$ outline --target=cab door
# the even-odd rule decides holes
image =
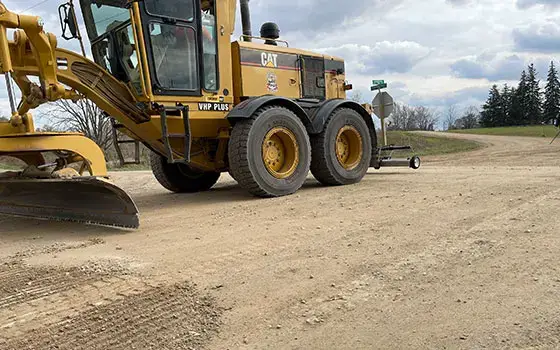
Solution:
[[[154,95],[191,96],[202,96],[202,90],[201,81],[202,63],[201,17],[200,2],[196,0],[177,0],[169,1],[145,0],[139,3],[143,35],[145,43],[147,58],[150,74],[152,91]]]

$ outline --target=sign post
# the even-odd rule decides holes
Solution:
[[[383,136],[383,146],[378,148],[377,156],[372,162],[371,166],[378,170],[383,167],[392,166],[400,167],[405,166],[415,169],[419,169],[421,161],[419,157],[415,156],[408,158],[393,159],[391,154],[387,156],[383,154],[383,152],[399,150],[412,150],[412,146],[402,146],[394,145],[388,146],[387,137],[387,133],[385,119],[393,113],[394,107],[394,100],[392,96],[386,92],[382,91],[382,89],[387,87],[387,83],[383,80],[373,80],[372,82],[371,91],[379,91],[372,102],[373,112],[381,120],[381,124]]]
[[[372,104],[374,109],[374,112],[379,119],[380,117],[384,144],[382,145],[387,146],[387,139],[386,126],[385,119],[390,116],[394,109],[394,102],[393,97],[386,92],[380,90],[387,87],[387,83],[383,80],[373,80],[373,85],[371,88],[372,91],[378,90],[379,92],[375,97]]]
[[[383,145],[386,146],[388,145],[386,129],[385,117],[385,113],[384,96],[383,92],[380,92],[381,95],[380,98],[379,106],[382,130],[383,138],[384,142]]]

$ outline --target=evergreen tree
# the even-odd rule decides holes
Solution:
[[[553,61],[551,61],[547,79],[547,84],[545,88],[545,98],[543,114],[543,118],[545,122],[558,118],[560,115],[560,84],[557,71]]]
[[[512,94],[512,100],[510,112],[510,125],[522,125],[528,123],[527,112],[527,85],[527,74],[525,70],[522,70],[521,77],[518,86]]]
[[[513,100],[512,91],[506,83],[503,87],[501,94],[501,113],[499,126],[507,126],[512,125],[511,115],[512,104]]]
[[[488,99],[484,105],[481,113],[480,124],[484,127],[493,127],[498,126],[503,115],[502,108],[502,100],[497,85],[494,84],[490,90]]]
[[[516,109],[519,104],[517,97],[518,93],[516,88],[512,86],[512,87],[509,88],[508,96],[509,94],[507,116],[508,114],[507,123],[508,126],[512,126],[517,124],[515,117],[520,112],[516,111]]]
[[[539,87],[540,82],[537,78],[537,73],[533,63],[531,63],[528,68],[527,83],[526,106],[526,117],[529,124],[537,124],[543,122],[542,103],[542,98],[540,86]]]

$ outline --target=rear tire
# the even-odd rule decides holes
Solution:
[[[216,184],[219,179],[221,174],[216,172],[200,172],[184,164],[169,164],[165,158],[157,154],[152,152],[150,156],[150,162],[153,174],[159,183],[165,188],[170,191],[178,193],[193,193],[207,191],[211,189]]]
[[[251,194],[260,197],[278,197],[292,194],[301,188],[309,173],[311,160],[311,147],[308,134],[301,120],[291,111],[285,108],[277,106],[270,106],[259,109],[251,118],[236,122],[231,136],[228,154],[231,173],[238,183]]]
[[[311,140],[313,153],[311,167],[312,174],[323,185],[335,186],[352,184],[360,182],[368,171],[372,155],[372,145],[370,132],[366,123],[360,114],[352,109],[340,108],[333,112],[327,121],[323,132],[313,136]]]

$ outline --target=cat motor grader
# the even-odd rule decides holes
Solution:
[[[163,187],[173,192],[197,192],[211,189],[226,171],[247,191],[258,197],[275,197],[293,194],[302,186],[309,172],[323,185],[346,185],[360,182],[370,167],[391,166],[390,161],[380,159],[371,106],[346,100],[346,92],[352,88],[345,80],[345,62],[338,58],[292,48],[280,38],[278,26],[270,21],[262,25],[260,36],[252,36],[248,0],[239,1],[243,32],[242,38],[232,42],[238,3],[234,0],[80,0],[80,6],[91,47],[93,61],[80,54],[58,47],[56,36],[46,31],[41,17],[12,13],[0,1],[0,71],[5,74],[12,108],[11,120],[0,123],[0,155],[18,158],[28,165],[23,171],[4,173],[0,179],[0,213],[41,219],[70,221],[124,228],[137,228],[139,224],[138,209],[129,195],[110,181],[103,152],[92,140],[78,133],[37,132],[30,111],[43,104],[63,99],[74,100],[89,99],[112,118],[115,129],[151,149],[151,166],[155,177]],[[59,7],[64,39],[82,39],[72,0]],[[12,97],[12,80],[21,91],[22,98],[17,105]],[[415,157],[392,165],[417,167],[419,159]],[[46,154],[55,156],[55,161],[46,162]],[[8,29],[14,30],[13,40],[8,40]]]

